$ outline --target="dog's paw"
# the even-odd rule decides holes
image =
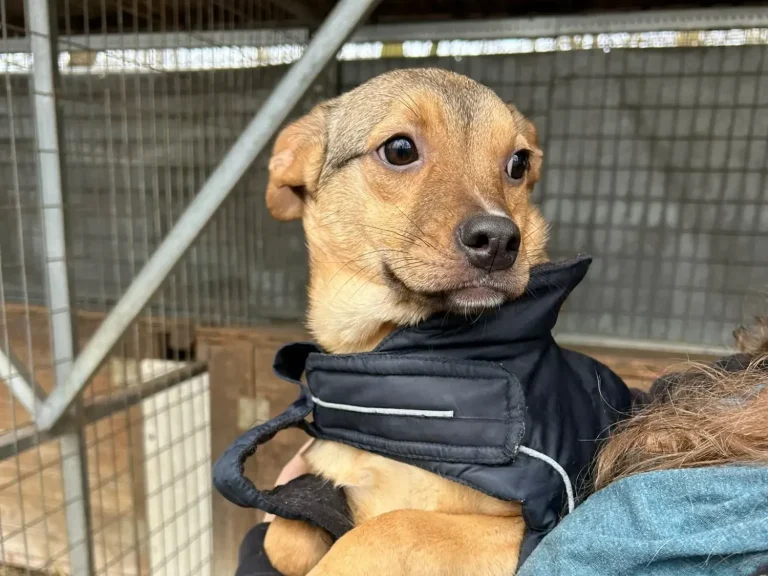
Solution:
[[[265,552],[273,567],[285,576],[306,576],[320,561],[330,548],[331,544],[331,537],[325,531],[304,522],[275,518],[267,530],[264,543]]]

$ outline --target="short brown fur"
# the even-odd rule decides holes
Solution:
[[[452,309],[472,313],[492,304],[462,300],[457,294],[467,287],[483,287],[508,300],[520,296],[528,282],[530,267],[546,260],[547,227],[537,208],[530,201],[530,193],[539,176],[542,158],[535,127],[514,108],[503,103],[492,91],[465,77],[444,70],[426,69],[392,71],[322,105],[284,129],[277,139],[270,164],[267,204],[274,217],[285,221],[302,217],[308,245],[310,270],[308,326],[317,341],[332,354],[369,351],[397,326],[412,325],[433,313]],[[344,487],[357,526],[330,549],[323,532],[277,518],[268,531],[265,547],[276,568],[286,575],[353,574],[509,574],[515,571],[524,526],[517,503],[503,502],[420,469],[336,443],[316,442],[305,454],[312,471]],[[484,213],[508,216],[520,228],[522,239],[516,264],[507,270],[488,273],[469,266],[456,248],[455,231],[464,218]],[[389,138],[404,135],[412,139],[419,152],[419,163],[402,170],[391,168],[376,153]],[[371,546],[384,547],[390,538],[411,538],[423,544],[406,567],[383,553],[369,559],[364,551]],[[520,149],[530,152],[528,169],[522,181],[510,181],[503,171],[511,155]],[[447,547],[459,532],[466,546]],[[418,535],[403,533],[407,526],[419,526]]]

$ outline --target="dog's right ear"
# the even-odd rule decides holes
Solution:
[[[269,164],[269,178],[266,195],[266,204],[271,214],[278,220],[286,221],[300,218],[303,213],[305,196],[315,191],[322,166],[325,146],[327,115],[330,108],[329,102],[315,107],[310,113],[284,128],[277,138]]]

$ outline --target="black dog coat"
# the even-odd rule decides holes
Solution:
[[[280,430],[297,425],[316,438],[339,442],[414,465],[503,500],[521,502],[527,530],[521,554],[521,564],[542,537],[575,505],[574,487],[580,474],[587,471],[597,448],[597,442],[630,407],[630,392],[620,378],[605,366],[584,355],[558,347],[551,333],[564,300],[587,273],[592,258],[584,256],[565,262],[534,267],[525,295],[474,320],[448,315],[435,316],[418,325],[395,331],[368,354],[326,355],[314,344],[300,343],[284,346],[275,357],[275,373],[299,387],[300,397],[283,414],[243,434],[221,457],[214,467],[214,483],[223,496],[240,506],[257,508],[290,519],[306,520],[323,528],[338,538],[353,526],[342,491],[313,476],[305,476],[275,490],[259,491],[243,474],[243,462]],[[299,381],[305,372],[307,386]]]

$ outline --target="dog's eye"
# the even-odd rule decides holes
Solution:
[[[506,172],[510,179],[515,180],[519,180],[523,178],[528,167],[529,157],[529,152],[525,150],[521,150],[514,153],[507,164]]]
[[[382,160],[390,164],[397,166],[402,166],[410,164],[418,160],[419,156],[415,145],[413,141],[406,137],[398,136],[389,140],[378,149],[377,153]]]

